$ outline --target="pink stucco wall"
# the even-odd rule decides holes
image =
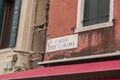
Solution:
[[[60,58],[69,57],[76,57],[89,55],[100,54],[109,53],[114,52],[120,50],[120,8],[119,10],[120,4],[120,0],[114,0],[114,17],[115,21],[114,22],[114,26],[112,26],[108,28],[99,29],[90,31],[82,32],[78,33],[79,35],[79,40],[78,38],[79,43],[78,44],[78,48],[76,49],[67,50],[61,51],[51,52],[53,53],[47,54],[45,56],[45,60],[62,59]],[[76,24],[77,10],[77,0],[58,0],[51,0],[50,4],[49,17],[49,21],[47,33],[47,39],[49,39],[64,36],[64,35],[75,34],[73,29],[76,28]]]

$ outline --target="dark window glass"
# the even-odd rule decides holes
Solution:
[[[20,6],[21,0],[0,0],[0,48],[6,48],[15,46],[16,42],[17,32],[19,20],[20,10]]]

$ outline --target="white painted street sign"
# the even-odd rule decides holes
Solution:
[[[50,39],[47,41],[46,52],[52,52],[62,50],[73,49],[78,47],[78,34],[73,34],[75,35],[70,35],[56,38]]]

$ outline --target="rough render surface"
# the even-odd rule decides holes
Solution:
[[[35,25],[39,25],[44,23],[45,22],[46,12],[46,6],[47,0],[38,0],[38,2],[37,4],[36,2],[37,0],[24,0],[22,1],[21,12],[19,25],[18,34],[17,41],[16,45],[11,51],[3,53],[0,53],[0,74],[9,73],[14,72],[15,71],[14,66],[12,70],[4,70],[3,67],[6,61],[9,61],[13,59],[7,57],[7,56],[11,56],[14,50],[20,51],[24,51],[27,52],[31,51],[32,42],[33,38],[32,40],[33,34],[32,36],[33,32],[33,28]],[[35,58],[41,58],[41,54],[40,54],[37,52],[43,51],[43,44],[44,42],[42,38],[44,38],[43,34],[45,33],[43,31],[39,33],[35,33],[35,39],[33,45],[34,49],[32,50],[37,53],[33,55],[35,56],[33,57],[32,55],[33,60]],[[25,65],[30,68],[32,67],[33,68],[38,67],[37,62],[41,61],[38,59],[39,60],[32,62],[34,63],[29,64],[29,60],[27,55],[26,58],[23,53],[23,56],[19,56],[19,58],[17,62],[16,61],[16,66],[23,66]],[[36,7],[37,5],[37,9],[36,11]],[[41,16],[43,17],[40,17]],[[39,37],[40,36],[42,37]],[[41,42],[43,43],[40,43]],[[21,60],[22,59],[24,60]]]
[[[5,62],[9,60],[10,60],[12,59],[7,57],[11,55],[9,54],[12,52],[8,52],[1,54],[0,55],[0,74],[7,73],[10,71],[4,71],[4,68],[3,70]],[[7,55],[5,56],[4,54],[5,54]]]
[[[33,1],[35,5],[35,2],[37,1],[29,0],[23,0],[22,3],[21,8],[21,12],[19,26],[17,41],[16,45],[13,49],[12,47],[11,50],[6,52],[5,50],[5,52],[1,52],[1,49],[0,52],[0,74],[2,74],[11,73],[15,71],[15,66],[20,66],[27,65],[28,68],[29,64],[28,66],[29,62],[29,61],[27,57],[28,56],[18,56],[20,57],[19,59],[16,63],[16,65],[12,66],[14,68],[11,70],[4,70],[3,68],[6,62],[8,61],[12,61],[12,57],[14,49],[15,50],[21,51],[26,50],[27,52],[29,45],[30,45],[32,44],[27,45],[26,43],[28,43],[28,39],[30,41],[28,38],[28,33],[31,27],[32,25],[33,27],[33,23],[34,17],[32,15],[34,14],[29,12],[32,12],[32,10],[35,11],[33,10],[34,8],[34,4],[33,6],[31,5]],[[32,18],[29,17],[32,16]],[[19,60],[21,59],[22,57],[22,60]],[[30,8],[32,7],[32,9]],[[33,20],[30,20],[31,19]]]
[[[89,55],[100,54],[112,52],[117,51],[120,49],[120,27],[119,29],[120,23],[120,8],[119,10],[120,5],[120,1],[118,0],[114,0],[114,17],[115,21],[114,22],[114,26],[112,26],[108,28],[99,29],[95,30],[89,31],[78,33],[79,35],[79,41],[78,48],[76,49],[61,51],[59,51],[48,54],[45,55],[45,60],[61,59],[67,57],[76,57]],[[72,29],[76,27],[76,23],[77,9],[77,0],[69,1],[71,0],[63,0],[65,1],[57,0],[51,0],[50,6],[49,17],[49,22],[47,35],[47,39],[55,38],[61,36],[70,34],[74,34],[74,31]]]

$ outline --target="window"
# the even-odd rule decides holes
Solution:
[[[81,32],[89,30],[97,29],[100,28],[109,27],[113,25],[112,21],[113,17],[113,0],[78,0],[78,5],[77,20],[77,25],[76,32]]]
[[[15,46],[17,33],[19,18],[20,10],[20,6],[21,0],[0,0],[0,49],[7,48]]]

